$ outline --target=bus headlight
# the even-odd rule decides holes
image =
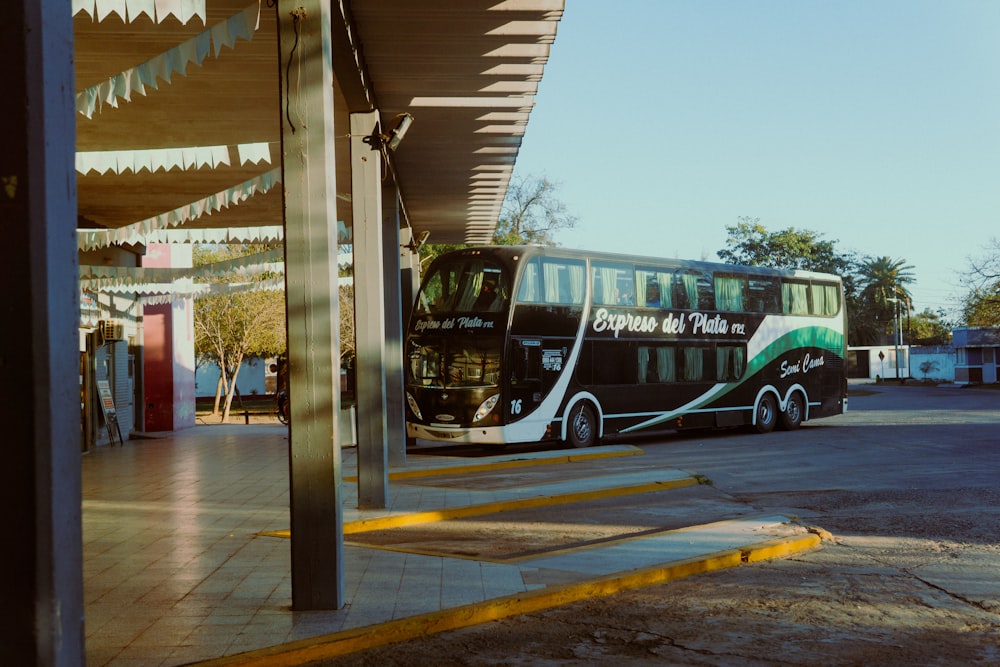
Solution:
[[[484,419],[493,409],[496,405],[500,397],[498,393],[486,399],[486,400],[480,405],[475,414],[473,420],[475,422]]]
[[[417,419],[423,420],[423,418],[417,403],[413,396],[408,392],[406,392],[406,398],[410,409]]]

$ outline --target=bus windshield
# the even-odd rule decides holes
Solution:
[[[506,275],[496,263],[474,257],[460,257],[450,261],[437,264],[424,281],[416,306],[416,313],[421,314],[431,314],[445,312],[501,312],[509,297],[509,282]]]
[[[409,385],[430,388],[480,388],[495,387],[499,384],[501,347],[501,338],[491,336],[463,336],[459,339],[435,337],[424,340],[411,342],[407,367]]]

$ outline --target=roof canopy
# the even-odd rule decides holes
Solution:
[[[81,229],[122,231],[81,233],[81,248],[113,243],[139,243],[160,230],[174,228],[192,231],[185,238],[195,241],[198,229],[240,229],[281,224],[280,174],[280,119],[275,8],[257,0],[74,0],[78,131],[78,198]],[[350,181],[346,114],[378,109],[386,132],[406,113],[415,120],[392,159],[411,228],[431,232],[433,242],[486,242],[491,237],[563,7],[563,0],[370,0],[353,2],[333,2],[333,41],[338,137],[338,217],[350,224]]]

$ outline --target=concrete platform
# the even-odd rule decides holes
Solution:
[[[345,607],[331,612],[292,612],[288,528],[287,430],[281,425],[206,425],[154,439],[128,441],[122,448],[104,448],[83,457],[83,529],[87,659],[88,665],[297,664],[427,633],[446,630],[699,573],[818,547],[821,537],[786,516],[748,517],[604,542],[589,547],[548,552],[514,562],[475,560],[351,545],[345,545]],[[355,450],[344,449],[344,533],[545,505],[555,506],[604,495],[654,493],[706,482],[694,473],[641,467],[641,449],[617,445],[570,452],[558,451],[471,458],[411,453],[405,469],[392,471],[389,508],[377,511],[357,510]],[[443,483],[445,476],[471,479],[506,470],[505,484]]]

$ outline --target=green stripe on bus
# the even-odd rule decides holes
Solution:
[[[805,347],[813,347],[831,351],[844,351],[844,334],[828,327],[811,326],[794,330],[781,336],[768,345],[750,360],[742,380],[715,391],[706,392],[700,401],[692,404],[684,411],[670,410],[661,417],[623,430],[625,432],[644,429],[664,423],[684,414],[698,410],[735,390],[772,362],[791,351]]]
[[[779,357],[793,350],[805,347],[814,347],[832,351],[844,349],[844,334],[828,327],[813,326],[794,330],[778,338],[750,360],[744,377],[749,378]]]

